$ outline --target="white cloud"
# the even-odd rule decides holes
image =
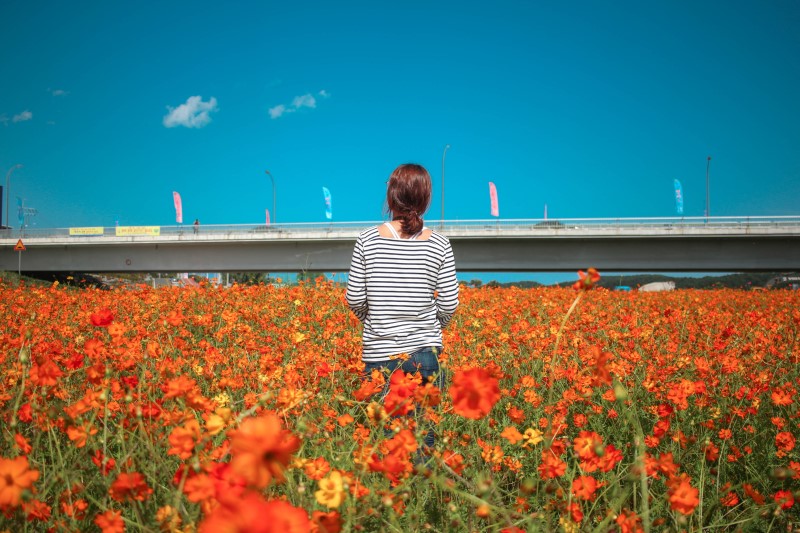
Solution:
[[[271,119],[276,119],[288,113],[292,113],[304,108],[316,109],[317,105],[317,99],[310,93],[307,94],[296,96],[292,99],[292,103],[288,105],[282,104],[272,107],[268,109],[269,114]],[[325,90],[321,90],[317,95],[323,98],[329,98],[330,94]]]
[[[286,111],[286,107],[282,104],[281,104],[269,109],[270,118],[275,119],[283,115]]]
[[[1,114],[3,115],[0,115],[0,123],[1,123],[5,126],[9,125],[8,124],[9,119],[8,118],[5,114]]]
[[[32,119],[32,113],[28,110],[26,110],[14,116],[12,120],[14,123],[18,122],[27,121]]]
[[[67,94],[68,94],[67,91],[60,89],[54,89],[56,90],[52,90],[51,93],[54,96],[63,96]]]
[[[316,100],[310,93],[300,96],[296,96],[293,100],[292,105],[297,109],[303,107],[316,108]]]
[[[212,97],[207,102],[203,102],[201,96],[192,96],[187,99],[186,103],[180,105],[176,108],[167,106],[169,112],[163,119],[164,126],[170,128],[178,126],[182,126],[190,128],[201,128],[207,125],[211,120],[210,113],[218,111],[216,98]]]

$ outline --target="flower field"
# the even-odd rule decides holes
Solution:
[[[796,291],[749,292],[729,290],[622,293],[591,288],[591,276],[583,276],[575,289],[461,289],[461,306],[445,334],[445,351],[440,357],[448,382],[442,391],[410,374],[361,376],[359,324],[344,305],[344,288],[323,280],[300,286],[251,286],[114,290],[0,287],[0,531],[169,531],[173,532],[502,531],[796,531],[800,526],[800,402],[800,294]],[[436,430],[435,447],[423,449],[423,437],[430,426]]]

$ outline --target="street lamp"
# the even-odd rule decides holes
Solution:
[[[441,201],[442,205],[441,210],[441,216],[442,220],[441,225],[442,229],[444,227],[445,213],[445,158],[447,151],[450,147],[450,145],[446,144],[443,151],[442,160],[442,188]]]
[[[708,156],[707,159],[706,185],[706,207],[705,211],[706,213],[706,217],[710,217],[709,191],[709,170],[710,166],[711,156]]]
[[[10,188],[10,178],[12,173],[15,169],[22,168],[23,164],[17,164],[12,166],[7,173],[6,178],[6,187],[5,191],[6,197],[6,204],[5,209],[6,207],[5,218],[5,226],[8,227],[8,220]]]
[[[269,170],[265,170],[266,175],[268,175],[271,181],[272,185],[273,207],[272,215],[271,219],[272,223],[276,223],[276,199],[275,184],[273,176]]]

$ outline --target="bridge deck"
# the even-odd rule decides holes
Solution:
[[[800,269],[800,217],[718,217],[714,218],[686,218],[460,221],[428,224],[450,237],[458,267],[460,271],[559,271],[593,266],[608,270],[631,271],[767,271]],[[292,271],[302,270],[343,271],[348,269],[353,242],[360,231],[377,223],[371,222],[322,224],[289,224],[271,227],[252,225],[201,226],[196,233],[191,226],[161,226],[110,228],[72,228],[72,233],[93,232],[97,235],[70,234],[70,228],[10,230],[0,230],[0,270],[109,272],[140,271]],[[21,237],[26,247],[25,252],[13,252],[14,246]]]

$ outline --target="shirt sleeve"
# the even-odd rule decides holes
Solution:
[[[349,272],[346,293],[346,301],[348,306],[358,319],[362,322],[364,322],[368,313],[368,305],[366,287],[366,271],[363,250],[363,246],[360,236],[356,242],[353,253]]]
[[[447,326],[452,318],[459,304],[459,287],[456,275],[454,256],[449,241],[447,241],[444,253],[444,259],[437,278],[437,288],[438,296],[436,300],[437,312],[437,317],[440,323],[443,328]]]

